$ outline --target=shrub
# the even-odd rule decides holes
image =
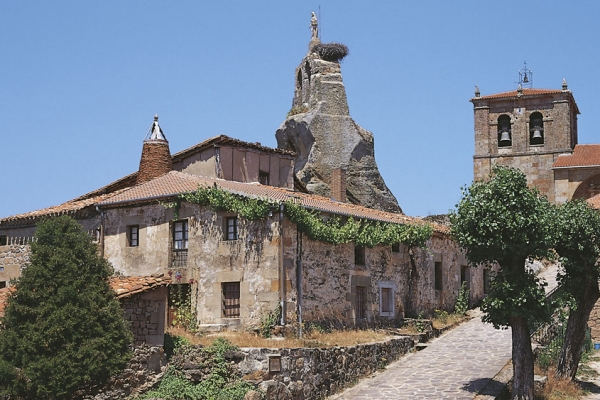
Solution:
[[[455,313],[461,315],[465,315],[468,310],[469,306],[469,297],[470,291],[466,287],[466,282],[463,282],[460,289],[455,306]]]
[[[62,216],[39,223],[31,247],[31,264],[24,270],[20,279],[16,283],[16,291],[8,300],[0,331],[0,388],[1,394],[30,399],[70,399],[75,391],[86,385],[102,385],[112,375],[124,368],[130,358],[129,346],[132,341],[132,334],[123,317],[123,311],[108,282],[112,269],[108,262],[98,255],[96,247],[89,236],[73,218]]]

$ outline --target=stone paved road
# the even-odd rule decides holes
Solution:
[[[440,337],[430,342],[426,348],[418,352],[412,353],[389,365],[386,370],[360,382],[355,386],[328,399],[355,399],[471,399],[490,382],[493,387],[492,379],[507,363],[511,357],[511,337],[510,330],[496,330],[489,324],[482,324],[479,313],[475,318],[457,327]]]

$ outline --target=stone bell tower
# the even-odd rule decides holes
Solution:
[[[378,170],[374,154],[374,141],[372,133],[359,126],[350,116],[341,70],[340,62],[348,53],[347,47],[339,43],[322,44],[318,36],[318,26],[316,16],[313,12],[310,28],[312,33],[308,52],[295,71],[295,90],[291,109],[286,119],[275,133],[279,148],[297,152],[294,168],[295,177],[309,192],[328,197],[341,202],[350,202],[376,209],[392,212],[403,213],[395,197],[387,187]]]
[[[496,164],[517,167],[526,174],[529,185],[537,187],[551,202],[555,202],[555,181],[552,167],[560,154],[571,154],[577,142],[577,117],[579,110],[565,80],[561,89],[538,89],[531,87],[531,71],[525,68],[524,72],[520,72],[520,79],[517,90],[482,96],[476,86],[475,97],[470,100],[474,106],[475,147],[474,164],[474,180],[483,180],[489,176],[492,166]]]

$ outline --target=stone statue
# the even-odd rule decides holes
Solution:
[[[311,39],[315,39],[318,38],[318,20],[316,15],[314,11],[312,11],[311,14],[311,23],[310,27],[312,35],[311,34]]]

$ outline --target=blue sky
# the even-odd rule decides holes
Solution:
[[[137,170],[144,136],[157,112],[173,153],[219,134],[276,147],[275,132],[291,107],[294,85],[294,70],[306,53],[310,35],[310,11],[321,9],[321,41],[345,43],[351,52],[341,65],[352,118],[375,136],[376,161],[385,180],[406,214],[418,216],[448,212],[460,198],[460,187],[472,181],[473,121],[472,99],[476,83],[483,95],[515,89],[524,60],[533,71],[534,88],[559,88],[564,76],[580,108],[579,143],[600,143],[594,116],[600,108],[600,59],[598,55],[600,2],[518,1],[378,1],[184,1],[0,1],[0,218],[65,202]]]

